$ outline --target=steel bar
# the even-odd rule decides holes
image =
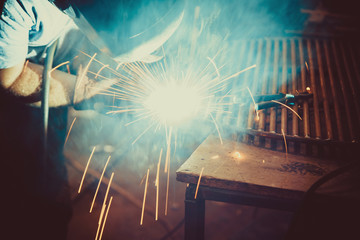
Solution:
[[[297,90],[297,86],[296,69],[296,55],[295,42],[293,38],[290,40],[291,50],[291,79],[292,93],[295,94]],[[292,119],[292,134],[295,136],[299,135],[298,134],[298,118],[293,116]],[[298,106],[296,103],[293,107],[294,112],[298,112]]]
[[[315,137],[317,138],[321,138],[321,130],[320,119],[319,110],[318,99],[318,95],[316,87],[315,77],[314,60],[312,52],[311,40],[309,38],[307,41],[308,58],[309,62],[310,79],[311,85],[311,90],[313,93],[313,109],[314,113],[315,131]]]
[[[274,52],[273,71],[273,75],[272,82],[271,93],[274,94],[277,92],[278,75],[278,71],[279,53],[279,39],[275,39],[274,42]],[[272,108],[270,108],[270,122],[269,131],[271,132],[275,132],[276,130],[276,108],[274,107]]]
[[[255,42],[254,40],[250,40],[250,44],[248,56],[246,64],[246,66],[249,66],[253,64],[253,60],[254,52]],[[249,77],[250,71],[246,71],[248,72],[245,72],[245,77],[244,86],[249,88],[250,89]],[[249,102],[248,100],[250,110],[249,110],[249,114],[248,118],[251,116],[250,111],[253,108],[253,104],[251,100]],[[248,137],[246,134],[244,137],[244,141],[246,142],[248,141]],[[243,91],[247,93],[245,94],[248,94],[247,90],[245,90]],[[250,96],[248,96],[247,99],[250,99]],[[244,112],[245,114],[245,110],[244,108]],[[243,124],[245,125],[245,121]],[[244,121],[246,120],[244,119],[243,119]]]
[[[350,47],[349,53],[350,51],[351,61],[353,65],[353,69],[354,69],[358,84],[359,84],[359,88],[360,86],[360,81],[359,64],[358,60],[354,55],[354,51],[355,53],[354,47],[352,44]]]
[[[342,70],[340,64],[339,57],[337,53],[335,41],[333,39],[331,42],[332,49],[334,56],[335,63],[337,71],[340,84],[340,87],[343,95],[343,99],[345,107],[346,117],[348,128],[349,130],[350,140],[353,140],[354,138],[354,130],[351,113],[349,106],[350,106],[349,103],[347,95],[346,88],[344,81],[344,78],[342,74]]]
[[[251,89],[253,94],[257,94],[258,85],[259,81],[258,77],[259,75],[261,60],[261,58],[263,43],[262,39],[258,40],[258,46],[257,51],[256,62],[257,68],[256,66],[253,80],[253,84]],[[249,109],[248,122],[247,127],[250,128],[252,128],[254,119],[254,106],[253,106]]]
[[[282,59],[283,57],[282,64],[282,75],[281,92],[286,94],[287,92],[287,39],[283,39],[282,42],[283,46],[282,47]],[[283,107],[281,109],[281,128],[286,135],[287,133],[287,109]]]
[[[355,121],[355,122],[359,123],[360,121],[360,106],[359,101],[356,90],[357,90],[355,85],[354,84],[355,78],[352,77],[350,71],[348,60],[345,54],[344,48],[344,44],[343,42],[338,45],[340,45],[340,49],[344,64],[344,67],[347,78],[349,85],[347,86],[349,86],[352,97],[352,102],[354,106],[357,118]],[[354,126],[359,130],[358,124]],[[354,113],[353,118],[355,118],[355,114]],[[346,79],[345,77],[344,80]]]
[[[238,64],[241,66],[245,65],[244,64],[245,58],[241,56],[245,56],[245,52],[247,43],[246,41],[242,41],[241,43],[240,62]],[[237,119],[236,126],[239,127],[241,126],[241,124],[243,117],[243,112],[244,110],[242,106],[240,105],[238,110],[238,114]],[[238,89],[239,85],[240,84],[235,84],[236,88],[234,89]]]
[[[299,44],[299,52],[301,71],[301,82],[302,92],[306,91],[306,73],[304,63],[305,63],[304,58],[304,54],[303,43],[301,39],[300,38],[298,42]],[[306,137],[310,137],[310,133],[309,116],[309,108],[308,101],[304,101],[303,104],[303,116],[304,132],[304,136]]]
[[[271,41],[268,39],[266,39],[266,52],[265,57],[264,70],[262,86],[261,94],[266,94],[267,92],[267,86],[268,78],[267,73],[268,73],[270,57],[271,53]],[[265,110],[260,112],[259,129],[260,130],[264,131],[265,129],[265,114]]]
[[[334,105],[336,124],[336,126],[338,134],[338,138],[341,142],[342,141],[344,140],[342,123],[341,118],[340,108],[339,105],[339,100],[338,102],[339,97],[337,93],[332,67],[330,60],[330,56],[328,43],[329,42],[325,41],[323,42],[325,57],[329,79],[331,90]]]
[[[324,110],[327,136],[328,139],[333,139],[333,134],[331,122],[330,110],[328,100],[328,96],[326,90],[326,86],[324,76],[324,70],[322,60],[321,50],[320,47],[319,40],[315,40],[316,53],[317,57],[319,73],[321,91],[322,93]]]

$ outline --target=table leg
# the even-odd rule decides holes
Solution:
[[[204,234],[205,212],[205,199],[203,199],[200,193],[200,189],[196,199],[194,199],[195,191],[197,185],[191,184],[186,188],[185,199],[185,240],[204,240]]]

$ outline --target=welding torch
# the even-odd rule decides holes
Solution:
[[[276,102],[278,102],[291,106],[295,105],[295,101],[296,102],[301,99],[306,99],[313,96],[312,95],[312,94],[307,92],[303,92],[295,95],[294,94],[290,94],[280,93],[276,94],[262,95],[254,96],[255,103],[256,101],[255,108],[256,110],[260,110],[269,108],[274,107],[279,104]]]

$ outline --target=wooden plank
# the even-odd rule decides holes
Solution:
[[[283,153],[257,147],[229,140],[224,140],[223,146],[217,137],[213,136],[209,136],[194,152],[190,157],[177,171],[177,180],[183,182],[196,184],[201,170],[204,166],[201,182],[201,186],[206,186],[223,189],[241,191],[255,194],[280,198],[295,199],[301,198],[304,192],[318,179],[325,174],[337,168],[339,166],[333,162],[308,157],[293,155],[289,154],[287,160],[284,153]]]

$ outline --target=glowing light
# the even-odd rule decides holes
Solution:
[[[171,125],[176,125],[189,119],[197,115],[200,109],[201,102],[201,98],[198,90],[191,87],[184,86],[173,84],[167,84],[169,85],[160,86],[153,91],[145,101],[146,108],[159,118],[162,123],[167,123]]]
[[[242,158],[242,154],[241,156],[240,152],[237,151],[233,153],[233,157],[236,158],[241,159]]]

